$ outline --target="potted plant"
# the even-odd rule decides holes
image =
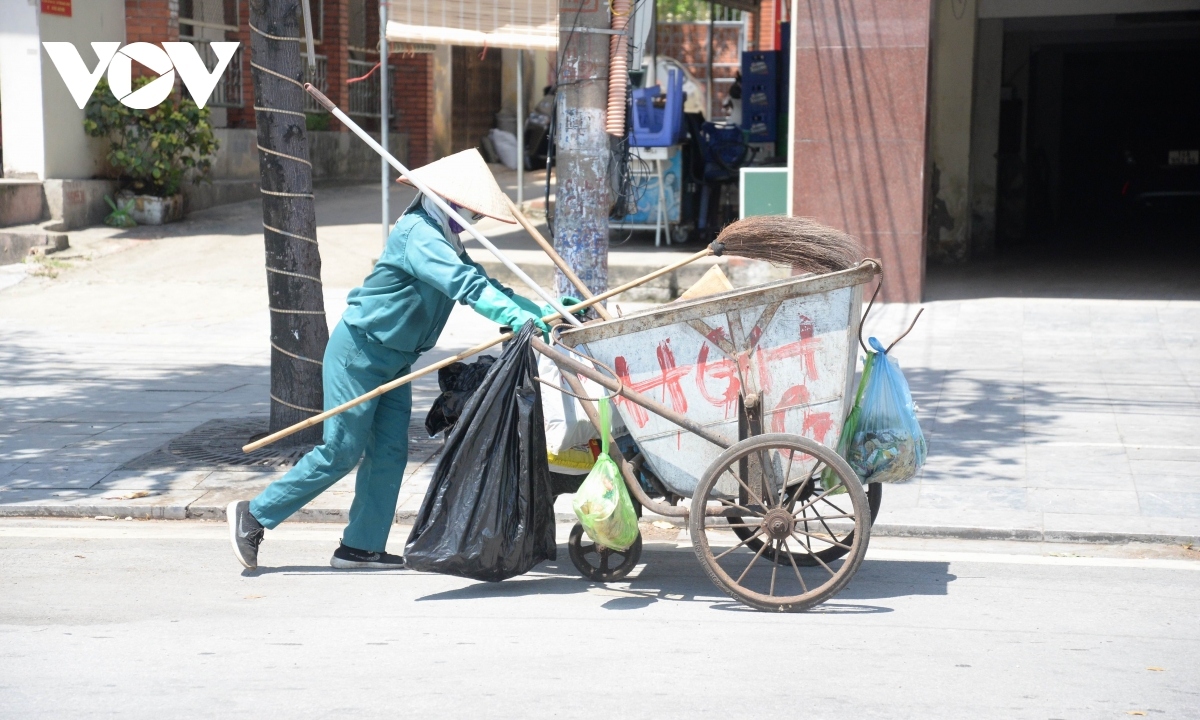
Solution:
[[[193,182],[205,181],[218,145],[209,120],[210,110],[199,108],[191,98],[170,96],[158,106],[146,110],[128,108],[115,98],[105,80],[101,80],[85,108],[84,130],[91,136],[107,138],[110,144],[106,159],[123,182],[124,188],[118,195],[118,200],[138,224],[161,224],[181,219],[185,213],[181,186],[190,173]],[[134,81],[134,89],[145,85],[154,78],[145,77]]]

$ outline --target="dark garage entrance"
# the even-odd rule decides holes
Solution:
[[[999,148],[997,159],[996,249],[1000,257],[1086,254],[1099,258],[1200,258],[1200,12],[1182,12],[1006,20]]]

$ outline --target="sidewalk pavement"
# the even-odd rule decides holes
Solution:
[[[912,386],[929,444],[928,463],[917,479],[887,488],[875,533],[1059,540],[1197,542],[1200,532],[1200,295],[1186,268],[1032,264],[951,270],[930,268],[927,312],[895,352]],[[220,518],[230,498],[251,497],[279,471],[168,462],[159,449],[172,438],[214,419],[264,417],[268,410],[269,346],[259,204],[254,201],[207,210],[173,226],[127,230],[95,229],[71,233],[72,251],[31,264],[0,269],[0,515]],[[336,323],[347,292],[368,272],[382,241],[378,220],[378,188],[362,186],[318,190],[318,215],[327,315]],[[423,418],[438,389],[433,375],[414,384],[414,447],[396,514],[412,518],[433,470],[437,443],[424,436]],[[460,306],[427,364],[491,337],[496,328]],[[612,252],[613,262],[656,267],[698,247],[654,250],[651,239],[637,236]],[[301,513],[299,520],[345,521],[351,498],[353,477],[340,482]],[[866,331],[889,340],[903,330],[916,307],[889,304],[873,310]],[[550,264],[511,230],[496,242],[522,254],[519,263],[548,277]],[[397,187],[391,205],[399,213],[411,195]],[[564,520],[570,517],[565,498],[559,498]]]

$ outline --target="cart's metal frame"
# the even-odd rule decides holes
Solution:
[[[738,407],[745,426],[742,438],[732,439],[699,424],[659,402],[598,371],[587,364],[556,351],[540,340],[534,340],[533,347],[558,365],[571,392],[582,397],[587,396],[578,377],[584,377],[724,450],[723,458],[753,438],[766,438],[796,447],[791,453],[804,452],[816,457],[823,456],[827,467],[834,467],[841,477],[853,476],[855,506],[866,507],[866,497],[853,472],[831,449],[800,436],[762,434],[760,402],[754,394],[743,394]],[[868,259],[855,268],[808,278],[793,278],[743,290],[753,290],[761,302],[775,302],[865,284],[883,271],[878,261]],[[581,333],[591,338],[621,336],[647,328],[686,322],[721,311],[720,296],[716,296],[717,305],[711,297],[673,305],[648,314],[616,319],[574,330],[568,334]],[[691,518],[689,507],[674,503],[670,496],[662,501],[649,497],[638,480],[637,468],[619,453],[613,453],[629,492],[642,506],[659,515],[684,519],[703,531],[706,519]],[[705,566],[715,583],[737,599],[763,609],[804,609],[828,597],[830,592],[811,603],[796,603],[786,606],[775,604],[754,593],[734,592],[728,587],[732,578],[720,578],[721,571]],[[705,518],[738,518],[747,509],[740,504],[712,506],[703,501]],[[857,542],[866,543],[870,522],[856,516],[854,532],[859,533]],[[582,406],[590,421],[599,429],[598,413],[593,403],[585,401]],[[845,584],[861,559],[859,551],[854,567],[837,577],[835,592]],[[785,541],[780,541],[778,557],[792,559],[793,553],[781,551]],[[697,553],[708,551],[706,540],[696,544]],[[775,548],[772,544],[772,561],[784,565],[784,559],[774,560]],[[755,559],[765,552],[765,545],[758,549]],[[739,461],[744,469],[746,461],[744,451]],[[770,585],[774,588],[775,577],[772,573]]]

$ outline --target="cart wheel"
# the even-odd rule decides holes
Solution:
[[[621,580],[632,571],[640,559],[642,548],[642,539],[640,532],[633,544],[624,551],[613,550],[594,543],[585,533],[582,524],[576,523],[570,533],[568,547],[571,561],[584,577],[597,582],[609,582]]]
[[[802,611],[826,601],[845,586],[861,564],[870,536],[870,507],[865,490],[847,463],[833,450],[799,435],[768,434],[751,437],[725,450],[706,471],[693,496],[689,524],[694,550],[713,583],[730,596],[754,608],[775,611]],[[750,539],[738,538],[725,523],[718,524],[699,509],[720,507],[731,523],[748,528]],[[838,479],[833,488],[805,492],[828,467]],[[842,551],[841,556],[827,561],[820,553],[828,548]],[[771,549],[775,561],[758,562]],[[761,540],[756,549],[750,549],[749,542]]]
[[[843,547],[830,546],[814,551],[811,555],[806,553],[793,553],[793,561],[803,565],[814,566],[818,564],[816,558],[828,562],[842,557],[849,551]],[[754,536],[755,532],[742,518],[730,515],[727,519],[733,531],[739,539],[747,541],[746,546],[751,552],[757,552],[764,542]],[[866,490],[872,526],[877,516],[881,505],[882,483],[869,483]],[[777,555],[773,549],[769,547],[763,553],[764,558],[786,565],[792,561],[781,553]],[[798,500],[802,502],[812,495],[815,483],[807,483]],[[801,486],[797,485],[789,489],[787,502],[795,502],[794,494]],[[846,538],[847,543],[852,539],[853,531]]]

